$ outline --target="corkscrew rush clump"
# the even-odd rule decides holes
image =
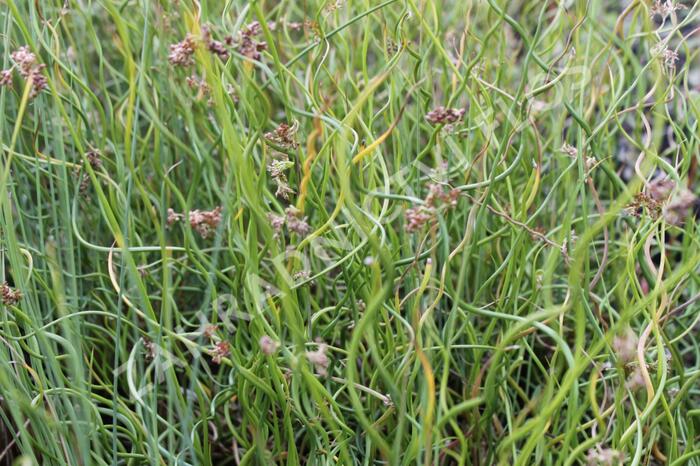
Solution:
[[[700,179],[700,3],[689,0],[250,0],[0,0],[0,465],[336,465],[700,466]]]

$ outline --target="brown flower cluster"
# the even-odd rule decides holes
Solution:
[[[102,166],[101,154],[99,150],[95,149],[90,149],[85,155],[89,164],[94,171],[101,170]],[[88,189],[90,185],[90,178],[88,173],[84,172],[81,178],[79,188],[79,192],[84,195],[86,194]]]
[[[12,77],[12,72],[15,68],[25,80],[31,81],[32,85],[29,97],[34,98],[42,91],[48,87],[48,82],[43,72],[47,65],[38,63],[37,56],[32,52],[28,46],[23,46],[11,54],[11,57],[14,62],[14,67],[0,72],[0,86],[12,87],[13,82]]]
[[[285,216],[277,215],[271,212],[267,214],[268,220],[273,228],[275,237],[279,237],[285,224],[289,233],[294,233],[304,238],[311,231],[311,227],[307,222],[307,217],[303,215],[301,211],[295,207],[290,206],[285,209]]]
[[[21,299],[23,295],[19,290],[11,288],[7,282],[3,282],[0,286],[0,294],[2,301],[3,305],[9,306],[16,305]]]
[[[307,235],[311,230],[310,226],[307,222],[307,217],[303,216],[302,212],[298,209],[292,206],[285,209],[287,227],[289,231],[303,237]]]
[[[344,0],[335,0],[334,2],[330,2],[325,5],[323,10],[325,15],[329,15],[338,10],[344,6],[345,2]]]
[[[442,204],[451,208],[456,207],[460,193],[458,189],[452,189],[446,192],[443,186],[437,183],[432,183],[428,185],[429,193],[425,200],[426,205],[433,208],[437,208],[441,204]]]
[[[328,345],[322,342],[318,344],[318,349],[315,351],[307,351],[306,356],[307,360],[313,365],[317,374],[324,377],[328,375],[328,368],[330,364],[330,359],[326,354]]]
[[[560,151],[572,158],[576,158],[578,154],[578,149],[575,147],[567,143],[564,143]]]
[[[429,192],[425,199],[423,204],[406,210],[405,214],[406,224],[405,228],[407,232],[416,232],[423,228],[426,224],[430,224],[434,222],[440,209],[450,209],[456,207],[460,193],[458,189],[445,190],[443,186],[437,183],[432,183],[428,186]]]
[[[675,1],[671,0],[661,1],[663,0],[656,0],[652,6],[650,10],[650,17],[661,16],[663,20],[677,11],[682,10],[687,8],[686,6],[680,3],[676,3]]]
[[[168,56],[168,59],[171,64],[175,66],[188,67],[194,65],[194,55],[197,45],[195,39],[191,34],[187,34],[187,36],[180,42],[170,45],[170,52]]]
[[[13,79],[12,72],[11,70],[2,70],[0,73],[0,87],[7,87],[11,88],[13,83]]]
[[[432,210],[421,205],[413,208],[407,209],[405,213],[406,223],[405,229],[408,233],[418,231],[425,225],[432,222],[435,218],[435,214]]]
[[[307,22],[296,22],[292,21],[294,22],[287,22],[285,23],[287,28],[292,31],[299,31],[303,29],[303,28],[307,26]]]
[[[589,449],[586,458],[586,462],[587,466],[613,466],[622,465],[625,459],[624,453],[620,451],[608,448],[603,448],[599,447]]]
[[[217,206],[216,208],[210,211],[206,211],[194,210],[189,213],[189,218],[190,226],[198,232],[202,238],[206,239],[215,231],[222,219],[222,206]]]
[[[636,194],[633,202],[628,205],[626,209],[627,213],[639,217],[645,210],[652,219],[658,219],[661,215],[666,222],[672,225],[681,225],[697,203],[699,198],[686,188],[678,190],[675,182],[667,178],[657,178],[648,184],[645,192]]]
[[[92,168],[96,170],[102,168],[101,154],[99,150],[95,149],[91,149],[86,153],[86,157],[88,161]]]
[[[207,96],[211,93],[211,89],[204,78],[199,78],[196,74],[192,74],[186,78],[186,82],[189,88],[197,92],[197,99],[201,99],[205,96]]]
[[[646,193],[637,193],[634,197],[633,201],[624,209],[628,214],[637,217],[641,217],[645,211],[652,219],[656,219],[661,215],[662,204],[660,201],[656,200]]]
[[[268,141],[277,146],[288,149],[295,149],[300,145],[296,140],[296,134],[298,130],[298,122],[295,121],[291,126],[283,122],[274,130],[265,134],[265,137]]]
[[[268,220],[274,232],[274,236],[277,237],[281,234],[283,227],[285,223],[285,217],[283,216],[277,215],[271,212],[270,211],[267,215]]]
[[[670,194],[672,193],[676,186],[675,182],[668,178],[657,178],[651,181],[647,187],[647,192],[650,197],[656,201],[662,202],[669,198]]]
[[[207,50],[216,55],[223,61],[227,60],[230,55],[226,47],[227,45],[231,45],[232,41],[230,37],[225,38],[226,43],[213,39],[211,32],[210,27],[206,25],[202,27],[202,39],[207,48]]]
[[[155,359],[159,352],[159,348],[156,343],[147,337],[143,337],[142,339],[145,351],[145,357],[147,361],[151,361]]]
[[[267,335],[264,335],[260,338],[259,343],[262,353],[269,356],[275,354],[278,350],[280,346],[280,343],[276,341]]]
[[[216,338],[216,334],[219,330],[219,326],[214,324],[209,324],[204,327],[202,334],[207,338],[212,339]]]
[[[629,327],[622,332],[614,337],[612,344],[612,348],[619,361],[624,365],[634,361],[637,359],[637,348],[639,341],[637,334]]]
[[[262,33],[262,27],[259,22],[255,21],[243,27],[243,28],[239,33],[236,42],[236,50],[242,55],[254,60],[260,60],[261,56],[261,52],[267,49],[267,43],[263,41],[258,41],[255,37]]]
[[[230,344],[226,341],[221,340],[215,343],[213,348],[211,351],[212,361],[216,364],[220,364],[224,358],[230,355]]]
[[[298,209],[292,206],[285,209],[287,227],[289,231],[303,237],[307,235],[311,230],[310,226],[307,222],[307,217],[303,216],[302,212]]]
[[[289,187],[287,177],[285,172],[294,165],[285,154],[276,154],[276,158],[271,161],[267,166],[267,171],[275,182],[277,187],[275,195],[280,198],[288,200],[290,195],[294,194],[294,190]]]
[[[272,160],[267,166],[267,170],[271,177],[276,178],[280,177],[285,176],[285,171],[293,166],[293,162],[289,161],[289,159],[285,156]]]
[[[202,335],[207,338],[208,338],[212,346],[209,353],[212,358],[212,362],[216,364],[220,364],[224,358],[230,355],[231,349],[229,342],[221,339],[217,334],[219,329],[218,325],[210,324],[206,324],[202,330]]]
[[[259,41],[255,37],[261,34],[262,28],[259,22],[255,21],[243,27],[236,37],[228,35],[222,41],[215,39],[210,26],[205,24],[201,29],[201,43],[207,50],[224,61],[230,57],[229,49],[233,48],[242,55],[254,60],[260,60],[262,51],[267,50],[267,42]],[[189,67],[194,64],[194,56],[197,46],[197,40],[192,34],[188,34],[181,42],[170,45],[168,60],[173,66]],[[270,23],[270,28],[274,27],[274,23]]]
[[[210,211],[193,210],[189,212],[189,220],[190,226],[198,232],[203,239],[209,238],[214,232],[222,220],[222,206],[218,206]],[[177,212],[173,208],[168,208],[167,213],[167,224],[169,228],[174,224],[184,219],[185,215]]]
[[[664,206],[663,212],[664,220],[671,225],[681,225],[691,212],[693,208],[698,202],[698,198],[690,191],[686,189],[683,189]]]
[[[651,50],[651,54],[658,59],[662,61],[667,71],[671,71],[675,70],[676,64],[679,58],[678,53],[674,50],[669,48],[664,40],[655,46]]]
[[[176,212],[173,208],[168,208],[167,213],[167,224],[170,228],[173,224],[183,219],[184,215]]]
[[[447,108],[440,106],[426,114],[425,120],[434,125],[445,124],[452,124],[462,119],[465,113],[466,109]]]

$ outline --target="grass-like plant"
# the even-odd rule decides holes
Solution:
[[[0,294],[0,464],[17,465],[615,465],[700,465],[700,235],[696,218],[700,151],[700,4],[692,1],[520,0],[0,0]]]

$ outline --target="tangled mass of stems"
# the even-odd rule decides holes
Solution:
[[[300,0],[1,0],[0,5],[0,300],[0,465],[573,465],[700,465],[700,179],[700,3],[665,0]]]

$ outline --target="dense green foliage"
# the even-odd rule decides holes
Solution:
[[[700,4],[644,0],[337,0],[0,0],[0,115],[0,283],[0,465],[204,465],[213,464],[472,465],[700,465],[700,236],[696,217],[700,150]]]

